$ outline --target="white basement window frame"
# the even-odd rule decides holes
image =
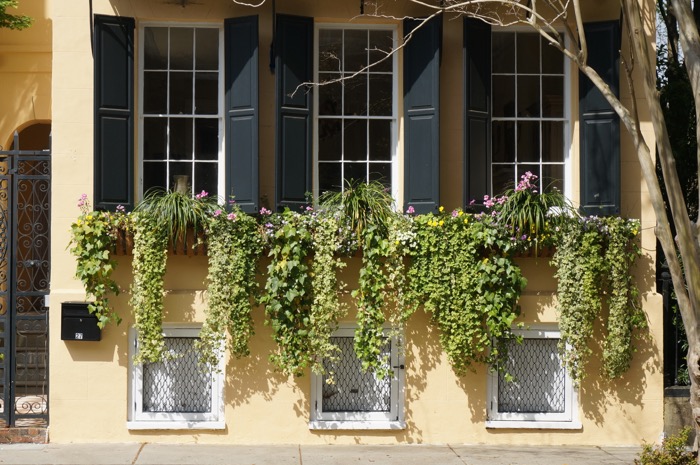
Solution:
[[[223,395],[224,383],[223,375],[225,366],[223,358],[219,361],[219,366],[212,369],[207,373],[201,372],[200,383],[204,383],[209,392],[196,401],[206,405],[189,412],[179,412],[162,405],[149,408],[148,401],[144,401],[144,396],[149,386],[144,386],[144,382],[148,383],[149,375],[148,371],[152,367],[162,370],[165,364],[177,363],[177,359],[153,364],[133,364],[132,361],[138,352],[137,331],[132,327],[129,332],[130,341],[129,386],[129,404],[127,428],[131,430],[190,429],[201,429],[216,430],[225,428]],[[177,355],[178,348],[182,348],[183,342],[187,346],[197,340],[201,329],[200,325],[164,325],[163,332],[166,342],[166,350],[170,350],[173,355]],[[182,384],[183,380],[179,375],[177,366],[171,365],[169,369],[176,375],[170,380],[173,385]],[[201,370],[195,359],[190,361],[195,365],[187,368],[190,370]]]
[[[328,375],[312,374],[311,395],[311,419],[308,427],[313,430],[374,430],[405,429],[403,399],[404,401],[404,361],[399,346],[401,338],[397,337],[390,337],[390,329],[384,329],[387,336],[387,345],[385,349],[389,354],[389,363],[394,373],[384,386],[389,397],[374,400],[384,405],[373,411],[367,409],[345,410],[338,406],[329,406],[324,400],[332,389],[342,389],[344,374],[337,370],[334,374],[335,384],[327,384]],[[355,356],[354,351],[353,339],[356,325],[343,325],[333,334],[332,339],[336,338],[335,342],[341,344],[341,361],[349,356]],[[372,373],[362,374],[359,359],[356,365],[353,363],[351,375],[366,387],[368,383],[383,384]],[[346,386],[355,394],[361,394],[362,385],[357,387]],[[324,361],[325,370],[333,369],[333,365]],[[354,403],[349,398],[346,403]]]
[[[486,428],[549,429],[582,429],[578,411],[578,391],[562,362],[557,348],[561,334],[558,328],[544,327],[513,331],[523,337],[522,345],[514,341],[510,343],[506,372],[515,377],[515,381],[509,382],[505,380],[505,374],[494,369],[489,377],[488,384],[489,397],[487,407],[488,418],[486,422]],[[525,373],[521,371],[532,364],[532,357],[538,354],[546,356],[547,362],[540,366],[536,372]],[[537,380],[547,379],[558,385],[556,393],[536,385]],[[523,398],[523,391],[536,392],[537,396],[528,400]],[[529,375],[530,379],[523,379],[523,375]]]

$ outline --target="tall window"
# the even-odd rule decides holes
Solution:
[[[190,194],[204,190],[214,195],[219,193],[220,179],[221,129],[220,66],[220,29],[216,27],[147,26],[142,29],[141,78],[141,128],[139,136],[142,156],[141,172],[142,192],[154,187],[173,189],[186,187]]]
[[[343,190],[343,180],[380,181],[393,190],[395,186],[395,149],[397,136],[396,121],[395,75],[396,57],[386,55],[394,47],[395,33],[394,28],[341,28],[323,25],[317,29],[316,81],[322,83],[318,89],[315,108],[316,160],[316,184],[318,193]]]
[[[567,114],[565,92],[565,70],[563,55],[536,33],[515,31],[517,32],[493,32],[492,39],[492,157],[491,175],[494,195],[514,185],[523,173],[530,171],[541,179],[540,188],[545,190],[555,187],[563,192],[565,172]]]
[[[490,383],[490,395],[487,426],[497,428],[541,428],[574,429],[579,428],[577,394],[569,375],[561,360],[558,348],[561,333],[555,329],[532,330],[516,330],[523,338],[522,343],[512,342],[508,348],[508,360],[502,370],[492,373]]]

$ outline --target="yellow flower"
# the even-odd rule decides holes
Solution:
[[[88,215],[87,218],[87,220],[91,220],[93,219],[92,215]]]
[[[488,262],[488,258],[484,258],[482,261],[483,264],[487,264]]]
[[[444,207],[442,206],[439,207],[439,212],[443,212],[444,211]]]
[[[464,212],[460,210],[458,213],[458,216],[462,216],[464,213]],[[465,221],[466,223],[466,220]]]
[[[444,220],[440,220],[439,223],[440,226],[443,226],[444,224]]]
[[[464,224],[468,224],[469,220],[468,216],[467,218],[466,216],[464,219]]]

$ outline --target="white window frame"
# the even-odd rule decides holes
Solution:
[[[509,412],[499,412],[498,405],[498,386],[499,378],[497,370],[492,370],[488,379],[488,399],[486,428],[553,429],[581,429],[582,427],[579,416],[578,390],[571,379],[567,370],[563,367],[565,375],[565,408],[563,413],[531,413]],[[561,333],[558,328],[550,326],[542,326],[538,328],[522,329],[513,329],[514,334],[522,336],[524,340],[531,339],[561,339]]]
[[[224,410],[224,375],[225,363],[223,357],[220,359],[218,367],[213,367],[212,374],[211,403],[211,412],[205,413],[143,412],[143,364],[133,364],[134,357],[138,353],[137,338],[137,332],[135,328],[129,328],[129,393],[128,400],[129,404],[127,424],[127,428],[131,430],[192,429],[203,429],[214,430],[225,429]],[[202,325],[163,324],[163,333],[165,337],[179,337],[198,338]]]
[[[399,95],[398,88],[398,54],[394,53],[390,58],[392,65],[392,94],[391,139],[391,155],[390,159],[392,180],[390,193],[397,203],[401,205],[399,186],[404,181],[399,176],[398,158],[399,148],[398,133],[399,135],[398,122]],[[313,65],[314,82],[319,82],[319,29],[337,29],[341,30],[358,29],[391,31],[393,35],[393,44],[397,45],[397,26],[389,24],[358,24],[336,23],[315,23],[314,28]],[[316,202],[319,195],[319,169],[318,148],[319,92],[315,91],[313,95],[313,197]],[[368,115],[361,119],[373,119],[388,120],[387,116],[373,117]],[[328,118],[337,119],[351,118],[342,114]]]
[[[563,98],[563,115],[561,119],[542,116],[528,120],[533,121],[563,121],[563,141],[563,173],[564,195],[568,198],[573,198],[572,150],[573,149],[571,131],[573,118],[571,101],[572,97],[571,74],[571,63],[563,56],[563,77],[564,81]],[[493,27],[490,34],[507,32],[539,34],[526,27],[520,26],[510,26],[508,27]],[[489,177],[491,188],[491,195],[497,195],[501,192],[494,192],[492,168],[494,164],[490,153]],[[517,118],[513,117],[492,117],[490,124],[494,121],[511,121],[516,122]],[[542,175],[541,168],[543,164],[540,157],[541,161],[521,164],[537,164],[540,168],[540,178]],[[564,43],[568,46],[569,38],[561,31],[556,31],[564,37]],[[516,84],[514,98],[517,103],[517,86]],[[539,184],[540,189],[547,187],[542,185],[542,178]],[[514,183],[521,181],[515,178],[516,174],[514,171]],[[497,90],[491,85],[491,93]],[[518,163],[514,162],[517,172]],[[517,65],[517,47],[515,58]],[[488,50],[492,57],[493,50]],[[540,73],[539,77],[548,75]],[[540,129],[540,138],[543,133]],[[539,91],[542,92],[542,86]],[[540,140],[540,149],[542,145]],[[493,75],[492,71],[491,80]]]
[[[138,157],[138,180],[137,184],[138,198],[142,199],[144,194],[143,181],[144,151],[144,78],[145,67],[144,63],[145,53],[145,29],[149,27],[163,27],[202,28],[217,29],[219,39],[218,98],[218,115],[209,115],[205,117],[218,120],[218,169],[217,188],[219,198],[225,194],[225,155],[223,147],[225,143],[224,118],[225,91],[224,86],[224,62],[225,58],[224,49],[225,44],[223,25],[214,23],[192,22],[183,23],[175,22],[156,22],[150,21],[139,23],[137,40],[138,44],[138,67],[137,71],[138,93],[138,110],[137,114],[138,126],[138,145],[137,149]],[[165,117],[170,114],[148,115]],[[197,115],[183,115],[181,116],[195,118]],[[167,100],[169,101],[169,86],[168,88]],[[195,179],[191,179],[192,184]],[[170,185],[165,188],[170,189]]]
[[[391,337],[391,346],[390,365],[393,370],[391,382],[391,408],[389,412],[324,412],[322,408],[323,376],[312,372],[311,387],[311,419],[308,427],[313,430],[371,430],[406,429],[404,418],[404,381],[405,377],[404,358],[399,346],[403,338],[392,335],[390,328],[385,328],[384,332],[387,337]],[[334,332],[333,337],[353,337],[357,326],[353,324],[341,324],[339,328]]]

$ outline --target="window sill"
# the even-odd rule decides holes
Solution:
[[[225,421],[149,421],[127,421],[127,429],[130,430],[222,430],[226,428]]]
[[[309,430],[402,430],[406,429],[406,423],[403,421],[309,421]]]
[[[509,420],[493,420],[491,421],[486,421],[486,429],[554,429],[563,430],[582,430],[582,425],[580,421],[531,421]]]

